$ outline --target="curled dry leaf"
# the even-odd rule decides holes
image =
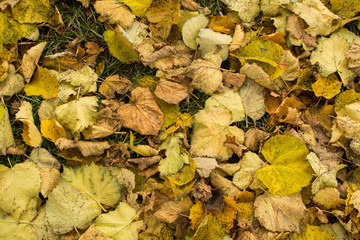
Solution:
[[[118,112],[124,120],[123,126],[129,128],[138,132],[144,135],[157,135],[163,124],[163,114],[162,112],[156,103],[154,98],[149,88],[137,87],[131,93],[131,97],[132,103],[125,104],[120,107]]]
[[[22,101],[21,104],[19,111],[16,115],[16,119],[24,123],[23,129],[22,136],[25,143],[30,146],[34,147],[38,147],[40,144],[42,140],[42,136],[40,132],[37,128],[34,122],[32,110],[32,106],[29,102],[25,101]]]
[[[299,46],[303,45],[305,49],[311,49],[317,46],[316,40],[316,36],[312,36],[308,34],[305,30],[306,26],[306,23],[300,18],[296,15],[292,14],[288,16],[288,17],[286,25],[286,29],[289,33],[289,38],[292,44],[298,46]]]
[[[45,47],[47,43],[46,42],[42,42],[32,47],[23,55],[22,62],[21,71],[26,82],[29,83],[32,76],[35,70],[36,66]]]
[[[223,72],[224,84],[225,86],[230,88],[231,86],[236,92],[240,88],[245,81],[247,75],[239,73],[234,73],[225,71]]]
[[[76,148],[77,149],[81,152],[84,157],[93,156],[98,156],[104,153],[105,150],[110,148],[110,146],[108,142],[102,142],[82,141],[74,141],[62,138],[59,138],[55,143],[56,145],[60,150]]]
[[[6,106],[2,104],[0,104],[0,155],[6,155],[6,150],[14,145],[15,145],[15,141],[11,127],[9,117],[8,110]]]

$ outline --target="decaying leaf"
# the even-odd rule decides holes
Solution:
[[[74,148],[79,150],[84,157],[94,156],[98,156],[104,153],[104,149],[105,150],[111,147],[110,146],[108,142],[102,142],[82,141],[74,141],[63,138],[59,138],[55,143],[57,147],[61,150],[68,149],[72,149]]]
[[[260,222],[264,227],[271,231],[299,231],[299,225],[300,221],[304,215],[306,208],[302,200],[300,193],[288,196],[276,196],[266,193],[256,198],[254,203],[255,211],[255,216]]]
[[[331,234],[325,230],[324,230],[318,226],[311,225],[307,225],[305,231],[300,234],[301,235],[295,234],[294,237],[291,239],[305,240],[310,239],[327,240],[331,240],[336,238]]]
[[[0,105],[0,155],[6,155],[6,151],[7,149],[15,144],[15,142],[13,134],[10,123],[9,118],[8,110],[5,105],[1,104]]]
[[[130,27],[135,18],[135,15],[127,8],[116,0],[96,0],[95,4],[94,2],[94,7],[96,11],[97,12],[107,21],[111,24],[118,24],[125,29]]]
[[[309,185],[310,181],[313,177],[312,174],[312,170],[309,163],[306,158],[306,157],[309,152],[304,142],[303,142],[297,138],[284,135],[277,135],[277,136],[270,138],[264,145],[261,152],[265,159],[273,165],[266,166],[256,171],[257,178],[268,187],[271,194],[282,195],[289,195],[301,191],[301,188]]]
[[[119,94],[124,94],[130,90],[132,86],[132,83],[127,79],[118,75],[112,75],[114,76],[107,77],[104,81],[100,86],[98,91],[108,99],[111,99],[115,97],[115,92]]]
[[[149,88],[137,87],[131,93],[131,97],[132,103],[125,104],[119,107],[118,113],[124,118],[123,126],[129,128],[138,132],[145,135],[157,135],[163,124],[163,114],[162,112],[156,103],[154,98]]]
[[[184,99],[189,97],[189,89],[185,86],[181,84],[161,79],[158,83],[154,93],[156,96],[168,103],[173,104],[177,104]]]
[[[197,157],[193,158],[196,163],[196,170],[201,177],[208,178],[210,175],[211,171],[218,167],[218,164],[215,158],[204,158]]]
[[[209,214],[204,217],[196,231],[195,235],[191,238],[192,240],[199,239],[203,240],[207,239],[222,240],[225,234],[225,230],[223,224],[216,219],[212,214]]]

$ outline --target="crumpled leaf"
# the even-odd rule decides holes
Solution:
[[[227,59],[228,57],[228,45],[232,42],[232,38],[229,35],[216,32],[211,29],[205,28],[201,28],[197,38],[196,39],[196,43],[199,44],[199,49],[203,57],[204,56],[208,53],[211,53],[217,51],[219,47],[220,49],[219,53],[221,56],[223,61]]]
[[[312,49],[317,46],[316,40],[316,36],[312,36],[305,31],[305,29],[307,26],[304,20],[303,20],[296,15],[292,14],[288,16],[286,25],[286,29],[289,33],[289,39],[292,45],[300,46],[302,45],[305,49]]]
[[[39,95],[44,99],[48,99],[55,98],[57,95],[59,91],[58,85],[58,81],[57,77],[51,74],[51,71],[38,65],[37,66],[36,70],[32,78],[32,81],[26,85],[25,85],[24,89],[25,93],[29,96],[34,95]]]
[[[94,163],[88,166],[84,165],[74,168],[64,167],[64,171],[61,176],[61,180],[72,185],[73,187],[77,189],[90,200],[93,204],[97,204],[99,206],[104,210],[103,205],[111,207],[115,207],[119,201],[121,196],[120,188],[116,180],[105,167],[95,165]]]
[[[222,240],[225,234],[225,230],[223,224],[219,221],[216,218],[216,217],[211,214],[209,214],[204,217],[202,221],[194,235],[191,239],[192,240],[204,240],[208,239],[217,240]]]
[[[277,195],[289,195],[301,191],[301,189],[309,184],[313,176],[313,172],[308,161],[307,161],[306,157],[309,152],[304,142],[297,138],[285,135],[277,135],[277,136],[270,138],[264,145],[261,152],[265,159],[273,165],[266,166],[256,171],[256,176],[265,186],[269,188],[269,193]]]
[[[266,108],[265,104],[265,100],[263,94],[263,87],[256,83],[251,79],[250,78],[246,78],[244,84],[240,87],[239,91],[240,97],[241,95],[243,105],[246,115],[250,117],[255,121],[261,118],[265,113]]]
[[[63,138],[59,138],[55,143],[56,146],[61,150],[67,149],[71,149],[75,148],[79,150],[84,157],[94,156],[98,156],[104,153],[105,150],[110,148],[110,147],[109,143],[105,141],[103,142],[82,141],[74,141],[67,139]]]
[[[319,63],[319,71],[322,76],[326,77],[330,75],[331,73],[338,72],[345,87],[349,82],[355,78],[355,73],[350,70],[347,64],[347,59],[344,54],[349,50],[350,44],[354,39],[360,39],[360,38],[353,33],[346,29],[342,28],[331,35],[330,38],[322,37],[318,41],[318,45],[315,51],[312,52],[310,60],[312,64]]]
[[[226,139],[226,135],[234,136],[236,140],[240,143],[242,143],[244,139],[244,133],[241,129],[234,126],[228,126],[232,123],[232,118],[231,114],[228,109],[220,108],[211,108],[202,110],[195,114],[193,118],[193,133],[191,137],[191,146],[190,153],[195,156],[206,157],[212,157],[216,158],[221,161],[224,161],[228,159],[232,156],[233,152],[230,148],[224,147],[223,144]]]
[[[118,113],[124,118],[123,126],[129,128],[138,132],[144,135],[157,135],[163,124],[163,117],[164,115],[156,103],[154,98],[149,88],[138,87],[131,91],[131,97],[132,103],[125,104],[119,107]]]
[[[326,186],[331,187],[337,187],[338,181],[337,183],[336,175],[338,171],[347,166],[344,164],[340,164],[331,169],[330,167],[321,163],[319,159],[316,155],[316,154],[312,152],[307,155],[307,159],[309,160],[310,164],[316,175],[316,179],[314,181],[312,185],[312,193],[314,194],[319,191],[322,187]]]
[[[116,28],[114,32],[113,30],[108,30],[103,33],[104,37],[105,40],[109,48],[110,53],[121,62],[128,62],[138,60],[139,58],[137,51],[133,48],[131,43],[123,36],[119,30],[119,28]],[[122,17],[123,19],[123,15],[118,15]],[[113,1],[118,2],[115,0],[110,0]]]
[[[243,190],[250,186],[254,180],[255,178],[255,172],[259,169],[264,165],[263,161],[260,159],[258,155],[254,153],[249,151],[244,154],[239,163],[241,167],[239,171],[238,171],[234,174],[232,182],[236,186],[240,189]]]
[[[9,118],[8,110],[6,106],[2,104],[0,104],[0,130],[1,128],[0,135],[0,155],[6,155],[6,151],[7,149],[15,144],[15,142],[13,134],[10,123]]]
[[[13,217],[9,214],[0,209],[0,238],[3,239],[7,239],[28,240],[36,240],[40,239],[35,229],[32,224],[29,224],[27,220],[22,221],[18,221]]]
[[[102,214],[95,220],[95,228],[100,231],[104,233],[106,236],[116,240],[138,240],[138,229],[143,226],[143,221],[133,221],[137,216],[136,210],[132,208],[125,202],[120,202],[116,209],[108,213]]]
[[[115,92],[119,94],[124,94],[130,90],[132,86],[132,83],[127,79],[118,75],[114,75],[106,78],[99,88],[99,92],[108,99],[109,99],[115,98]]]
[[[131,11],[118,1],[116,0],[97,0],[94,4],[95,11],[101,15],[104,20],[108,21],[108,23],[113,24],[118,24],[123,28],[125,29],[130,27],[135,18],[135,16]]]
[[[23,56],[22,60],[21,71],[23,75],[26,82],[29,83],[32,76],[35,70],[36,66],[45,47],[47,43],[46,42],[42,42],[30,48]]]
[[[298,77],[298,73],[300,69],[299,59],[292,55],[291,51],[284,51],[284,55],[283,56],[279,61],[279,63],[284,65],[284,71],[281,73],[280,78],[285,81],[293,81],[297,79]]]
[[[301,1],[293,3],[288,6],[289,9],[300,17],[305,20],[305,21],[309,26],[305,31],[311,35],[311,36],[322,35],[326,36],[335,30],[341,24],[340,17],[333,13],[319,0],[307,0],[305,1]]]
[[[139,154],[143,156],[154,156],[158,155],[158,150],[155,149],[147,145],[139,145],[141,144],[134,146],[134,144],[135,136],[130,131],[130,138],[129,145],[130,149]]]
[[[62,182],[60,182],[57,186],[49,195],[48,200],[46,206],[46,217],[47,221],[54,232],[58,234],[63,234],[68,232],[75,228],[76,229],[86,229],[92,222],[92,220],[101,214],[101,208],[96,205],[85,196],[79,191],[69,184]]]
[[[299,231],[299,225],[302,218],[306,210],[306,208],[302,200],[300,193],[295,194],[288,196],[276,196],[266,193],[262,194],[264,195],[258,196],[255,200],[254,204],[255,212],[255,217],[258,219],[262,226],[271,231],[277,232],[288,231]]]
[[[90,97],[83,97],[58,106],[55,110],[56,118],[62,126],[69,129],[73,134],[80,132],[89,126],[95,123],[98,114],[97,109],[98,105],[97,101],[98,101],[97,97],[92,96]]]
[[[348,65],[351,70],[359,76],[360,74],[360,60],[359,56],[360,52],[360,41],[353,41],[350,46],[349,50],[345,53],[345,57],[346,57],[348,61]]]
[[[230,9],[237,12],[241,20],[245,21],[246,22],[250,22],[254,20],[258,15],[260,12],[260,8],[259,3],[260,5],[260,0],[249,1],[247,0],[222,0]]]
[[[197,89],[205,93],[210,95],[219,90],[223,89],[222,78],[223,78],[222,73],[220,69],[220,63],[216,65],[212,62],[208,61],[204,59],[198,59],[194,60],[188,68],[189,70],[188,76],[192,78],[191,85]]]
[[[156,0],[151,3],[150,7],[146,10],[145,15],[150,23],[150,28],[153,35],[165,39],[169,36],[172,25],[178,23],[179,19],[180,2],[176,0]]]
[[[300,235],[296,234],[290,239],[305,240],[311,239],[324,240],[330,240],[335,239],[335,237],[326,231],[321,229],[319,226],[309,225],[307,225],[305,231],[303,231]]]
[[[11,215],[17,222],[21,219],[25,219],[31,221],[37,214],[37,209],[38,205],[41,201],[39,197],[40,187],[41,181],[40,177],[40,173],[35,163],[29,162],[22,163],[17,163],[14,167],[10,168],[4,168],[4,170],[0,171],[0,208]]]
[[[185,44],[187,46],[192,49],[196,49],[197,48],[197,44],[196,39],[197,38],[201,28],[205,28],[207,25],[209,21],[205,15],[204,14],[200,14],[196,16],[191,18],[184,23],[182,29],[182,37]]]
[[[181,148],[182,140],[185,136],[181,133],[177,133],[175,134],[167,137],[163,143],[159,146],[159,151],[162,150],[166,150],[165,154],[167,158],[163,158],[159,163],[159,171],[164,175],[169,175],[174,174],[181,170],[184,164],[189,164],[189,158],[187,154],[181,152]]]
[[[24,125],[23,128],[22,136],[25,143],[30,146],[34,147],[38,147],[40,144],[42,140],[42,136],[40,132],[35,125],[34,122],[32,110],[32,106],[29,102],[25,101],[22,101],[21,104],[20,108],[17,114],[16,115],[16,119],[20,120]]]

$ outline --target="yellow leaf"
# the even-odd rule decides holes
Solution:
[[[238,58],[243,65],[247,62],[247,63],[252,64],[250,63],[255,63],[262,68],[265,72],[269,74],[270,80],[272,80],[280,76],[283,71],[283,65],[278,64],[284,53],[284,51],[280,45],[271,41],[263,39],[256,39],[251,42],[244,48],[234,53],[234,56]]]
[[[94,2],[94,7],[97,13],[99,13],[102,17],[104,19],[109,23],[112,24],[119,24],[122,28],[126,29],[130,27],[133,22],[135,18],[135,15],[126,7],[118,1],[116,0],[96,0],[95,4]]]
[[[143,156],[153,156],[158,155],[158,151],[157,150],[153,148],[148,145],[140,145],[134,146],[134,144],[135,136],[130,131],[130,141],[129,143],[130,149],[139,154]]]
[[[330,0],[330,8],[338,15],[343,18],[348,19],[354,17],[360,10],[360,1],[358,0],[346,1],[348,0]]]
[[[112,55],[122,62],[128,62],[136,60],[138,60],[138,55],[137,51],[134,50],[131,43],[123,37],[118,28],[117,27],[115,31],[109,30],[105,31],[103,35],[104,35],[105,40],[107,43],[110,51]]]
[[[176,120],[174,124],[165,130],[164,132],[161,136],[161,140],[164,140],[168,136],[175,132],[180,128],[183,128],[190,127],[192,123],[192,118],[190,114],[188,113],[182,113],[178,116],[176,116]],[[164,120],[164,124],[163,128],[165,126],[166,112],[165,114]]]
[[[353,89],[349,89],[351,90],[347,90],[339,94],[336,100],[335,107],[335,112],[337,113],[341,110],[347,105],[360,101],[360,93],[358,93]]]
[[[74,168],[65,167],[63,172],[61,176],[61,181],[68,183],[78,190],[84,195],[92,202],[98,205],[103,209],[102,205],[110,206],[111,207],[115,207],[118,203],[122,194],[120,191],[120,187],[115,179],[105,167],[95,165],[93,162],[90,166],[82,165],[78,167]]]
[[[97,109],[98,105],[97,101],[97,97],[93,96],[91,97],[83,97],[58,106],[55,110],[56,118],[60,123],[63,126],[69,129],[73,133],[80,132],[89,126],[95,123],[98,114]]]
[[[330,240],[335,239],[335,237],[327,232],[327,231],[321,229],[319,226],[307,225],[306,228],[306,230],[299,235],[298,234],[294,234],[294,236],[290,239],[295,240]]]
[[[19,222],[14,218],[10,215],[0,209],[0,220],[1,218],[0,227],[0,239],[6,239],[37,240],[39,239],[39,237],[36,230],[33,225],[28,223],[27,221],[23,221]]]
[[[306,158],[306,157],[309,152],[304,142],[295,137],[284,135],[277,135],[277,136],[270,138],[264,145],[261,152],[266,160],[272,164],[257,170],[256,174],[258,179],[267,187],[268,187],[271,194],[282,195],[289,195],[301,191],[302,187],[308,186],[313,176],[313,172],[309,163]]]
[[[43,136],[51,141],[55,143],[57,139],[66,137],[66,132],[64,128],[55,120],[57,119],[53,119],[51,120],[42,120],[40,124],[40,130]]]
[[[38,129],[37,128],[34,123],[33,115],[32,111],[32,107],[30,103],[26,101],[22,101],[21,104],[19,111],[16,115],[16,119],[21,121],[24,124],[23,129],[22,136],[25,143],[30,146],[34,147],[38,147],[40,144],[42,140],[42,136]]]
[[[204,14],[200,14],[196,16],[191,18],[184,23],[182,29],[182,37],[185,44],[187,46],[192,49],[196,49],[197,47],[196,39],[199,33],[201,28],[205,28],[209,22],[207,18]]]
[[[9,118],[8,110],[5,105],[1,104],[0,105],[0,130],[1,128],[0,137],[0,155],[6,155],[6,151],[7,149],[15,144],[15,140],[14,139],[13,134],[10,123]]]
[[[124,94],[131,89],[132,85],[132,83],[127,79],[118,75],[114,75],[106,78],[99,88],[99,92],[103,95],[108,99],[116,98],[115,97],[115,92],[116,92],[120,94]]]
[[[24,89],[25,93],[29,96],[34,95],[41,95],[43,99],[48,99],[55,98],[57,95],[59,91],[58,84],[58,80],[56,76],[52,75],[50,71],[49,70],[38,65],[36,70],[33,76],[31,83],[25,85]]]
[[[183,168],[178,172],[175,174],[170,175],[166,176],[168,180],[169,180],[171,185],[182,186],[183,186],[190,183],[194,178],[195,177],[196,163],[190,156],[188,160],[189,162],[189,164],[185,164]],[[181,149],[181,153],[183,154],[190,155],[184,149]]]
[[[236,202],[233,198],[225,196],[224,197],[225,203],[224,207],[222,211],[216,211],[216,210],[211,212],[217,219],[220,222],[225,226],[225,231],[228,232],[229,232],[231,228],[232,228],[236,219],[236,216],[238,211],[238,207]]]
[[[20,74],[16,72],[15,66],[13,64],[9,64],[7,71],[7,78],[0,82],[0,97],[6,96],[10,96],[10,97],[19,92],[23,90],[24,86],[24,79]]]
[[[200,201],[199,201],[195,204],[194,204],[190,210],[190,213],[189,218],[191,222],[191,228],[194,230],[196,230],[200,224],[202,220],[205,216],[206,215],[205,211],[205,207],[203,203]]]
[[[223,224],[219,221],[212,214],[208,214],[210,215],[205,216],[202,221],[193,237],[192,236],[191,240],[209,240],[207,239],[216,240],[222,240],[225,234],[225,230]]]
[[[251,22],[257,17],[261,10],[259,4],[260,4],[260,0],[255,0],[251,1],[245,0],[222,0],[230,9],[237,12],[241,20],[245,21],[246,22]]]
[[[146,10],[145,15],[150,23],[150,28],[155,36],[159,36],[161,38],[165,39],[169,36],[172,25],[178,23],[179,19],[180,2],[177,0],[156,0],[151,3],[150,7]]]
[[[21,69],[19,70],[23,73],[24,79],[28,84],[35,70],[37,64],[44,49],[46,45],[46,42],[42,42],[31,48],[23,55]]]
[[[128,6],[137,17],[141,17],[140,18],[144,16],[145,12],[149,6],[150,6],[153,0],[119,0],[119,2],[121,2]]]
[[[11,9],[15,20],[19,22],[20,23],[45,23],[49,22],[52,15],[54,11],[54,9],[51,5],[51,1],[49,0],[41,0],[37,1],[27,0],[21,0]]]
[[[233,21],[227,16],[211,16],[209,27],[216,32],[220,32],[226,34],[231,34],[235,29],[235,25]]]

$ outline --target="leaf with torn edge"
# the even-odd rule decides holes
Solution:
[[[257,197],[254,203],[255,213],[255,217],[258,219],[262,226],[271,231],[277,232],[288,231],[299,231],[299,227],[300,221],[305,214],[306,208],[302,200],[300,193],[295,194],[288,196],[276,196],[266,193],[262,195]]]
[[[154,98],[149,88],[137,87],[131,93],[131,98],[132,102],[124,105],[120,106],[118,112],[122,117],[124,119],[123,126],[131,129],[140,133],[144,135],[157,135],[163,124],[163,116],[164,116],[162,112],[156,103]]]
[[[193,133],[191,137],[191,146],[190,153],[195,156],[206,157],[213,157],[219,159],[220,161],[224,161],[228,159],[232,156],[233,152],[230,148],[224,147],[223,145],[226,140],[226,135],[230,135],[235,137],[238,142],[241,143],[244,141],[244,134],[243,130],[235,126],[230,126],[232,120],[232,116],[229,110],[222,108],[212,108],[208,109],[201,110],[194,115],[193,124]]]
[[[108,213],[101,214],[95,221],[95,228],[100,231],[104,233],[107,237],[111,237],[112,239],[123,240],[138,240],[138,231],[143,225],[143,221],[139,220],[140,221],[134,221],[138,215],[135,209],[131,208],[126,202],[120,202],[116,209]]]
[[[68,183],[60,182],[57,186],[49,195],[48,200],[46,204],[46,219],[51,228],[55,233],[60,234],[64,234],[74,229],[86,229],[92,222],[92,220],[101,214],[101,208],[96,205],[79,191]]]
[[[304,142],[295,137],[284,135],[278,135],[266,141],[261,151],[262,154],[267,161],[271,163],[271,165],[266,166],[256,171],[256,176],[265,186],[269,188],[269,193],[277,195],[289,195],[301,191],[302,187],[308,186],[313,176],[313,172],[309,163],[306,158],[309,151]]]
[[[25,143],[30,146],[34,147],[38,147],[40,144],[42,140],[42,136],[40,132],[35,125],[34,122],[32,110],[32,107],[30,103],[26,101],[22,101],[21,104],[20,108],[17,114],[16,115],[16,119],[20,121],[24,124],[23,129],[22,136]]]
[[[89,126],[95,123],[98,114],[97,109],[98,105],[98,101],[97,97],[94,96],[90,97],[83,97],[58,106],[55,110],[56,118],[62,126],[70,130],[73,134],[80,132]]]

